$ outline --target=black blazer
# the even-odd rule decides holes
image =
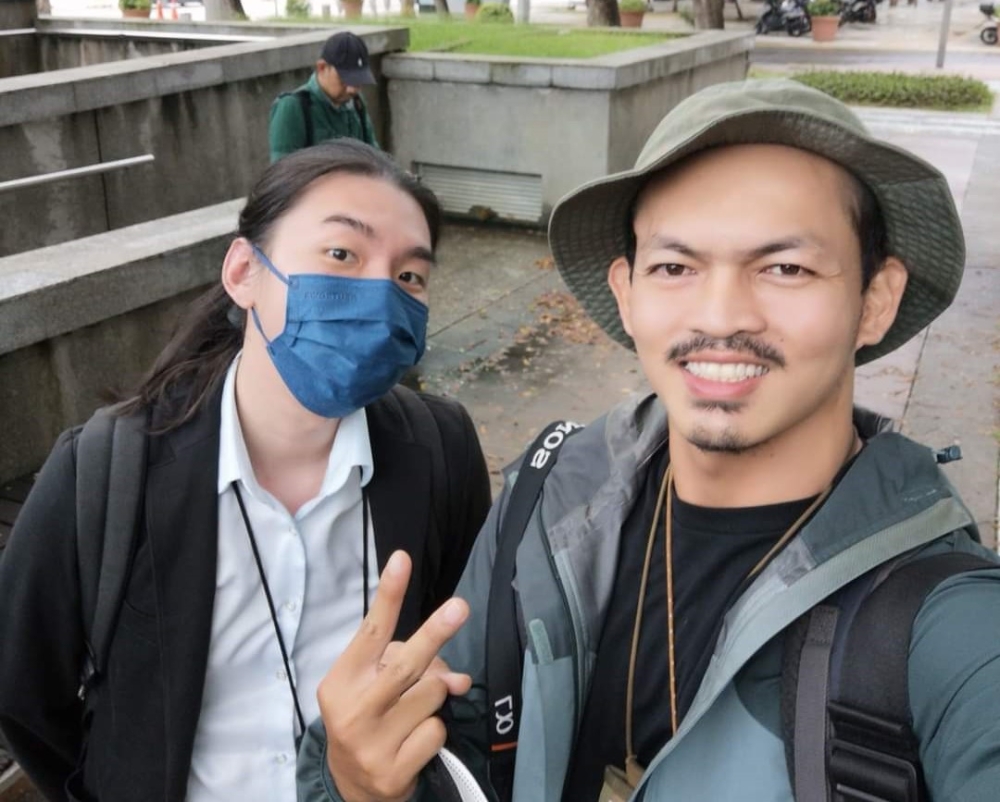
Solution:
[[[48,798],[55,800],[144,800],[184,800],[207,663],[216,576],[220,388],[193,420],[167,434],[150,437],[143,519],[127,590],[109,653],[105,678],[90,693],[85,707],[76,694],[84,650],[75,544],[75,429],[65,433],[58,440],[18,518],[0,565],[0,725],[17,760]],[[431,456],[393,405],[380,401],[366,408],[375,470],[369,489],[379,570],[394,549],[404,549],[413,557],[414,571],[396,634],[406,638],[432,610],[452,593],[490,504],[489,478],[474,426],[459,403],[422,395],[441,431],[448,477],[446,531],[438,533],[432,502]],[[153,409],[154,430],[160,411]]]

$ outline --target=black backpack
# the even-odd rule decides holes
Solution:
[[[118,415],[115,406],[98,410],[78,434],[76,460],[77,548],[86,652],[80,675],[79,697],[82,701],[103,675],[111,643],[130,573],[145,485],[148,422],[146,414]],[[396,386],[382,399],[394,413],[408,423],[417,441],[428,448],[431,456],[432,488],[447,488],[447,472],[441,433],[433,414],[418,394],[402,386]],[[439,534],[447,532],[448,508],[446,491],[433,492],[433,515]]]
[[[908,655],[913,621],[928,594],[948,577],[997,564],[967,553],[945,553],[905,562],[905,556],[856,579],[796,621],[786,630],[781,680],[781,713],[787,763],[796,802],[928,802],[908,698]],[[528,451],[510,493],[507,512],[499,532],[487,611],[487,678],[489,713],[489,778],[500,802],[511,802],[521,706],[522,646],[513,587],[515,555],[544,483],[564,441],[580,427],[559,421],[546,428]],[[957,457],[950,449],[937,455],[940,463]]]

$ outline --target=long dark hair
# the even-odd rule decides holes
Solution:
[[[163,433],[184,424],[197,413],[213,393],[242,344],[244,314],[232,301],[220,282],[196,301],[181,320],[174,334],[134,392],[119,407],[119,414],[129,414],[156,405],[162,408],[153,433]],[[441,210],[435,195],[415,177],[398,166],[387,154],[355,140],[338,139],[295,152],[270,165],[253,188],[240,215],[236,234],[265,249],[275,224],[317,179],[339,173],[371,177],[388,182],[412,197],[423,211],[430,232],[432,252],[436,248],[440,232]]]

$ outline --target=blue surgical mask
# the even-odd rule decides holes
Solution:
[[[257,247],[252,247],[257,258],[287,286],[285,330],[271,341],[265,336],[255,309],[250,309],[256,326],[267,344],[267,351],[279,374],[292,394],[305,408],[318,415],[329,418],[342,417],[373,402],[389,391],[424,353],[428,312],[426,305],[409,294],[394,281],[385,279],[360,279],[318,274],[283,275]]]

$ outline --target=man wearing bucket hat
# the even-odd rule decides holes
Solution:
[[[936,464],[945,457],[898,434],[853,405],[854,367],[899,347],[945,311],[957,291],[964,264],[963,234],[947,184],[936,169],[903,150],[872,138],[847,107],[816,91],[786,80],[711,86],[681,103],[659,124],[632,170],[591,182],[565,198],[553,212],[549,233],[553,254],[567,286],[610,335],[637,353],[653,394],[624,402],[565,442],[522,533],[513,581],[496,579],[517,489],[545,460],[532,451],[510,471],[453,598],[406,644],[385,644],[407,579],[405,571],[384,576],[367,622],[319,688],[322,721],[313,723],[299,756],[300,800],[446,799],[435,754],[446,740],[490,798],[574,802],[619,800],[980,801],[1000,799],[1000,559],[979,545],[974,520]],[[514,594],[519,637],[501,639],[492,614],[491,585]],[[521,684],[504,697],[493,672],[498,649],[519,662]]]
[[[333,35],[326,40],[312,74],[306,83],[292,92],[281,93],[272,104],[269,123],[269,142],[271,163],[297,150],[332,139],[346,137],[360,140],[375,147],[379,147],[372,122],[360,92],[361,87],[377,83],[370,67],[368,49],[363,39],[348,30]]]

